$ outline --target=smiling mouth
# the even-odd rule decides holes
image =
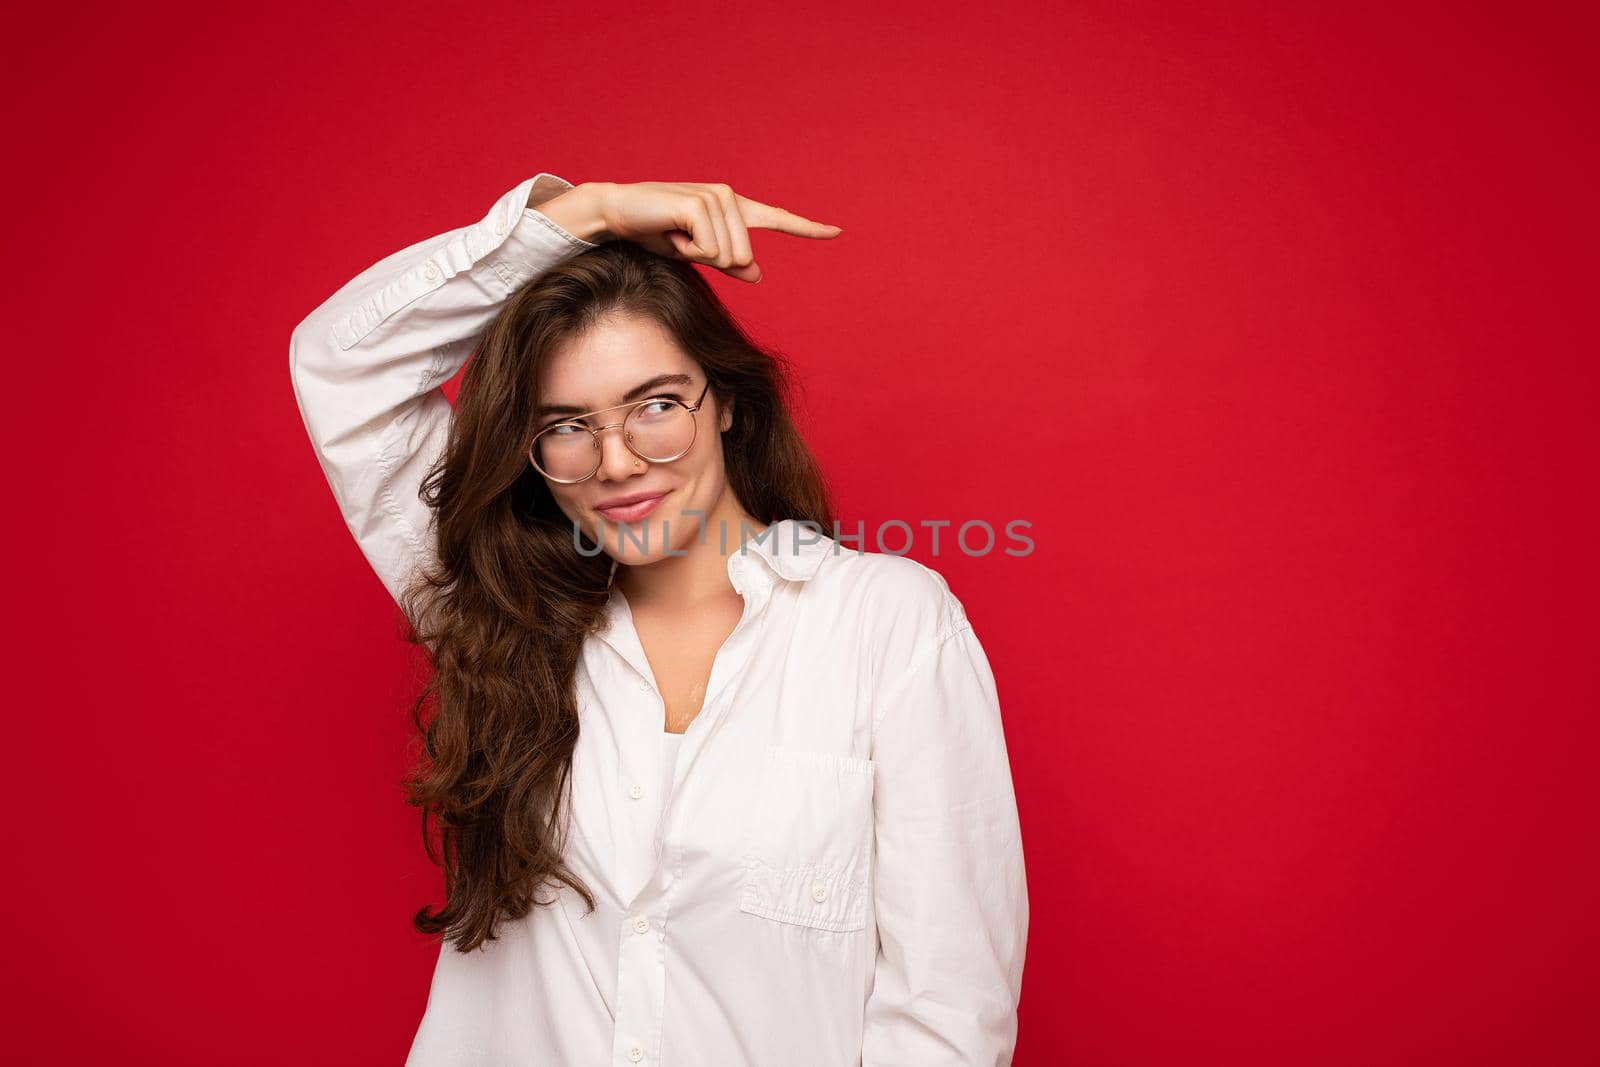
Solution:
[[[656,509],[668,493],[664,493],[634,503],[605,507],[597,507],[596,511],[602,516],[615,522],[630,522],[643,518]]]

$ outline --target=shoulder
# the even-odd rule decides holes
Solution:
[[[982,653],[963,605],[940,570],[909,557],[884,553],[844,551],[837,556],[830,555],[812,580],[813,589],[801,595],[810,598],[803,629],[817,635],[817,646],[824,649],[831,670],[852,678],[864,717],[874,735],[887,712],[910,697],[913,702],[958,690],[958,680],[983,678],[987,669],[967,669],[966,660],[980,661]],[[912,721],[922,717],[924,711],[914,711]]]
[[[940,571],[907,556],[844,549],[828,557],[812,580],[817,601],[826,604],[835,624],[865,646],[862,650],[887,671],[908,668],[929,650],[970,625],[963,605]]]

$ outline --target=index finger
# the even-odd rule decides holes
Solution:
[[[811,220],[781,208],[735,194],[736,201],[747,228],[756,227],[783,232],[798,236],[821,239],[833,238],[843,231],[841,227]]]

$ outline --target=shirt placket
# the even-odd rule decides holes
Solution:
[[[630,821],[630,831],[641,828],[640,819],[653,819],[647,850],[631,849],[626,859],[631,875],[641,862],[653,865],[648,881],[625,909],[619,933],[616,1011],[611,1062],[617,1066],[659,1062],[664,1009],[666,938],[675,857],[662,847],[662,836],[670,832],[671,798],[678,797],[686,770],[707,743],[727,709],[722,695],[731,690],[729,683],[749,657],[758,624],[772,595],[774,579],[755,559],[740,558],[730,566],[730,576],[747,603],[741,618],[714,660],[705,703],[687,730],[678,756],[672,791]],[[660,762],[664,754],[657,735],[663,727],[664,709],[630,616],[619,631],[616,646],[642,681],[641,690],[649,696],[644,713],[629,720],[627,754],[633,791],[643,789],[642,782],[662,780]],[[654,754],[653,776],[640,764]]]

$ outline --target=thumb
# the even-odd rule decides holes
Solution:
[[[680,255],[686,258],[703,259],[707,256],[707,252],[692,240],[691,235],[681,230],[671,230],[666,235]]]

